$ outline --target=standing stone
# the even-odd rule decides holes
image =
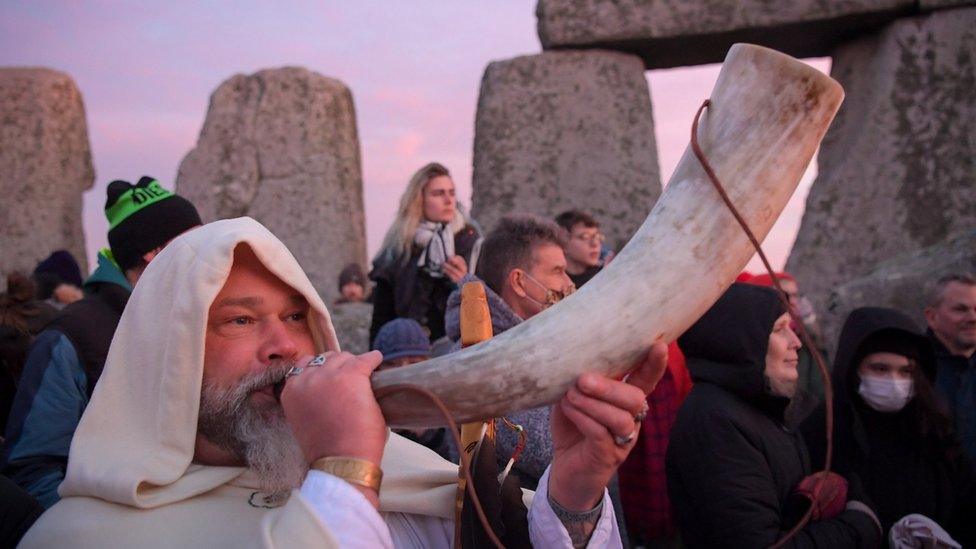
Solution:
[[[341,346],[342,351],[354,354],[361,354],[370,351],[369,336],[373,310],[373,304],[360,302],[358,303],[343,303],[330,306],[330,314],[332,323]]]
[[[596,47],[634,53],[644,59],[647,69],[721,62],[733,43],[746,42],[773,48],[797,57],[826,56],[832,48],[857,33],[879,27],[899,17],[918,14],[918,0],[661,0],[539,0],[537,5],[538,33],[544,49]],[[920,0],[929,10],[951,3],[973,3],[973,0]]]
[[[550,52],[490,63],[483,77],[476,118],[473,181],[473,216],[489,231],[504,214],[516,212],[534,213],[549,218],[565,210],[578,207],[591,213],[600,221],[609,245],[618,248],[626,242],[645,219],[661,191],[649,89],[640,59],[626,54],[593,50]]]
[[[211,97],[208,113],[196,147],[187,154],[179,168],[177,191],[196,205],[205,221],[249,215],[265,225],[288,246],[328,305],[338,296],[337,279],[340,271],[349,262],[367,263],[360,153],[352,94],[345,84],[301,68],[267,69],[250,76],[235,75],[220,85]]]
[[[856,308],[864,306],[881,306],[897,309],[914,318],[920,327],[925,327],[923,312],[935,283],[941,277],[949,274],[976,273],[976,230],[961,233],[944,242],[885,261],[867,274],[847,282],[831,293],[823,313],[821,323],[826,341],[835,344],[844,321],[849,313]]]
[[[806,210],[787,268],[799,278],[801,288],[821,307],[834,286],[868,273],[881,261],[944,241],[950,234],[976,228],[976,33],[976,8],[937,11],[930,15],[901,20],[874,35],[865,36],[838,49],[834,54],[832,76],[842,83],[848,95],[819,152],[819,174],[808,196]]]
[[[76,258],[84,276],[88,272],[82,220],[82,193],[93,186],[94,176],[84,108],[81,95],[73,80],[66,74],[45,68],[0,68],[0,198],[0,274],[18,270],[30,274],[37,263],[55,250],[66,249]]]

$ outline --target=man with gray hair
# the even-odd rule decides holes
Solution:
[[[924,312],[929,329],[928,333],[934,345],[938,364],[937,387],[945,398],[952,413],[964,449],[971,458],[976,459],[976,277],[970,274],[951,274],[942,277],[937,281]]]
[[[533,317],[574,292],[576,288],[568,272],[568,261],[564,251],[566,233],[554,222],[529,214],[512,214],[502,218],[484,240],[475,276],[468,274],[459,283],[459,287],[470,281],[484,281],[493,332],[495,336]],[[496,433],[496,457],[499,470],[515,472],[523,488],[536,489],[554,456],[555,448],[550,428],[554,408],[545,406],[509,415],[507,419],[523,429],[499,428]],[[460,341],[460,290],[456,290],[448,299],[445,324],[448,337],[455,342]],[[616,516],[622,517],[615,475],[608,487]],[[526,438],[524,446],[519,445],[523,430]],[[619,528],[622,537],[627,535],[621,522]]]
[[[555,223],[533,215],[516,214],[503,217],[494,229],[487,234],[483,243],[476,276],[469,274],[459,282],[459,287],[470,281],[483,281],[485,289],[494,335],[499,335],[541,312],[573,292],[575,288],[567,272],[567,261],[563,249],[563,236],[560,229]],[[518,476],[523,487],[534,490],[552,459],[553,447],[549,433],[550,407],[546,406],[514,414],[509,419],[524,428],[528,441],[512,469]],[[460,315],[461,293],[459,289],[450,296],[447,305],[445,324],[448,337],[455,342],[460,342]],[[497,447],[500,469],[505,469],[519,442],[519,434],[509,429],[498,429]]]

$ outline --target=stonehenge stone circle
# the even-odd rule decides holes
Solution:
[[[773,48],[797,57],[828,56],[832,48],[860,33],[878,28],[898,18],[948,7],[976,4],[976,0],[851,0],[814,2],[807,0],[786,0],[775,2],[759,0],[539,0],[536,11],[539,37],[544,49],[581,48],[601,48],[633,53],[642,57],[648,69],[721,62],[730,46],[737,42],[748,42]]]
[[[0,68],[0,197],[0,264],[4,274],[17,270],[29,275],[37,263],[55,250],[66,249],[76,258],[84,277],[88,272],[82,218],[82,193],[93,186],[94,175],[84,107],[81,94],[71,77],[64,73],[44,68]]]
[[[195,203],[205,221],[249,215],[264,224],[290,248],[327,304],[338,296],[337,275],[351,261],[366,265],[366,245],[360,153],[352,94],[343,83],[299,67],[262,70],[250,76],[236,75],[222,83],[213,94],[197,146],[186,155],[178,170],[177,191]]]
[[[549,52],[490,63],[483,76],[476,118],[473,177],[473,216],[489,231],[501,216],[513,212],[533,213],[550,219],[565,209],[581,208],[598,218],[609,245],[617,249],[627,242],[646,217],[661,192],[661,187],[649,91],[640,59],[628,54],[592,50]]]
[[[832,74],[846,88],[846,98],[818,153],[820,171],[807,199],[803,220],[787,266],[816,305],[821,306],[836,285],[866,275],[881,261],[943,242],[955,233],[976,228],[976,28],[976,7],[941,11],[897,21],[880,32],[848,42],[834,51]]]

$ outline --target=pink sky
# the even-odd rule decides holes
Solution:
[[[442,161],[453,171],[461,200],[469,205],[474,119],[481,76],[488,62],[541,51],[535,28],[535,0],[468,2],[361,2],[329,6],[319,2],[173,2],[147,7],[135,2],[97,1],[84,2],[35,0],[0,4],[0,66],[44,66],[69,73],[84,96],[96,175],[95,185],[84,197],[84,224],[91,265],[97,249],[106,245],[107,224],[102,213],[105,185],[116,177],[133,181],[144,174],[155,176],[172,189],[180,161],[195,144],[212,90],[231,75],[294,64],[344,81],[353,91],[361,143],[369,253],[375,252],[395,210],[397,199],[412,171],[430,160]],[[696,108],[709,93],[718,73],[717,64],[699,67],[648,72],[662,175],[665,183],[687,143],[690,122]],[[813,172],[808,174],[764,245],[775,267],[781,267],[793,242]],[[819,70],[829,71],[829,59],[811,61]]]

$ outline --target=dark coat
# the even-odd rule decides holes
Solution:
[[[891,344],[868,343],[875,351],[883,350],[916,356],[928,387],[916,387],[916,395],[923,390],[931,403],[936,372],[936,363],[931,344],[908,317],[894,310],[879,308],[861,308],[852,312],[845,323],[839,339],[833,376],[835,403],[833,470],[845,476],[855,473],[862,481],[865,490],[875,506],[885,532],[899,519],[911,513],[922,514],[937,522],[965,547],[976,547],[976,478],[971,465],[959,446],[950,423],[943,417],[940,422],[947,427],[945,435],[922,435],[919,414],[935,414],[935,410],[925,408],[917,395],[898,413],[880,413],[867,406],[857,392],[860,381],[856,368],[869,349],[865,343],[881,337],[897,340]],[[825,451],[825,410],[822,405],[801,427],[816,467],[822,467]]]
[[[103,369],[113,336],[131,291],[131,287],[118,267],[105,256],[100,254],[98,268],[85,283],[86,297],[67,306],[32,343],[11,410],[0,460],[1,471],[47,508],[58,501],[57,489],[64,477],[72,437]]]
[[[799,435],[787,429],[782,420],[788,400],[766,394],[764,377],[765,359],[772,326],[785,309],[774,292],[765,288],[734,284],[705,315],[678,340],[695,384],[680,410],[671,432],[666,461],[669,496],[676,512],[683,542],[688,547],[728,547],[745,548],[770,546],[795,525],[806,508],[790,497],[795,486],[812,472],[807,452]],[[874,547],[880,539],[872,518],[858,511],[845,511],[836,518],[809,523],[786,545],[792,547]]]
[[[379,330],[385,323],[397,318],[410,318],[416,320],[429,331],[430,341],[434,342],[445,335],[444,317],[448,298],[457,287],[448,277],[433,278],[416,266],[423,249],[415,245],[410,258],[405,261],[400,258],[376,265],[368,277],[376,283],[372,293],[373,313],[370,330],[370,343],[371,347]],[[470,269],[471,256],[480,235],[474,226],[468,225],[454,235],[455,254],[464,258]]]
[[[963,448],[969,456],[972,463],[976,463],[976,353],[968,357],[952,354],[932,331],[928,329],[928,335],[934,347],[938,371],[936,385],[939,392],[945,399],[955,424]]]

